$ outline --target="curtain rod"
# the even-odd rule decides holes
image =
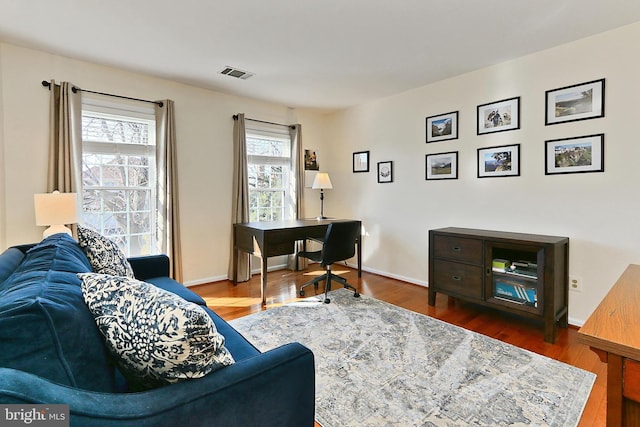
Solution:
[[[79,91],[95,94],[113,97],[124,99],[137,101],[151,103],[156,104],[161,107],[165,104],[161,101],[152,101],[141,99],[112,94],[107,93],[88,90],[83,89],[73,86],[72,89],[73,93],[77,93]],[[50,89],[51,83],[45,80],[44,79],[41,83],[43,87],[46,87]]]
[[[245,120],[268,124],[287,127],[291,129],[293,129],[296,127],[293,125],[289,125],[272,122],[254,119],[245,117]],[[234,120],[237,120],[238,119],[238,115],[236,114],[232,116]]]

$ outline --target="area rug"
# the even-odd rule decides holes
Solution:
[[[271,309],[231,321],[231,325],[261,350],[265,351],[291,341],[298,341],[314,351],[316,365],[316,420],[324,427],[403,426],[577,426],[595,379],[594,374],[563,363],[421,314],[410,311],[364,295],[356,299],[348,290],[340,289],[330,292],[331,304],[322,304],[319,296]]]

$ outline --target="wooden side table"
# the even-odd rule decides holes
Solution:
[[[580,342],[588,345],[607,365],[607,427],[617,426],[632,427],[640,426],[640,265],[632,265],[628,266],[603,300],[578,332]]]

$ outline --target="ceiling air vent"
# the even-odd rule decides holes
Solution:
[[[245,80],[254,75],[255,74],[251,73],[234,68],[230,67],[227,67],[221,71],[220,74],[221,74],[241,79]]]

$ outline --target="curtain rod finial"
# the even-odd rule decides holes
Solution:
[[[50,87],[50,83],[48,81],[44,80],[43,79],[41,83],[43,87]]]

